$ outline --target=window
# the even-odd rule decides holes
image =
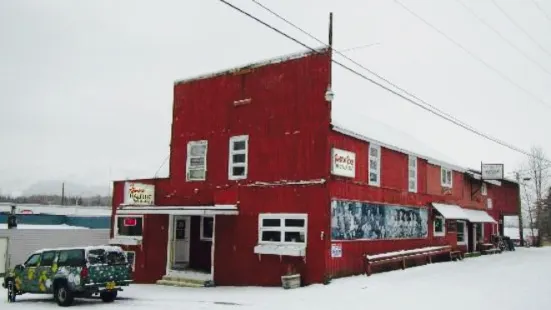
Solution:
[[[125,251],[128,263],[132,266],[132,271],[135,271],[135,251]]]
[[[487,187],[486,183],[482,183],[481,188],[481,193],[484,197],[485,196],[487,195]]]
[[[259,243],[298,244],[306,244],[307,218],[307,214],[259,214]]]
[[[88,260],[91,265],[99,264],[116,265],[124,265],[127,263],[127,259],[123,251],[109,251],[105,249],[93,249],[88,252]]]
[[[443,187],[447,187],[451,188],[452,186],[452,170],[451,170],[441,167],[441,184]]]
[[[465,245],[466,244],[467,236],[466,237],[467,232],[466,227],[466,223],[463,221],[457,221],[457,244],[461,245]]]
[[[413,156],[409,156],[408,159],[408,188],[409,192],[417,192],[417,158]]]
[[[34,254],[30,256],[25,263],[25,267],[36,267],[38,264],[40,260],[41,255],[39,254]]]
[[[248,136],[235,136],[230,138],[229,155],[229,180],[247,179],[248,150]]]
[[[434,236],[445,236],[445,219],[441,216],[435,216],[433,223],[433,226]]]
[[[130,215],[128,216],[117,216],[116,226],[116,236],[121,237],[126,237],[141,238],[143,231],[143,216],[136,216]]]
[[[493,207],[493,202],[491,198],[487,198],[487,207],[488,209],[492,209]]]
[[[75,249],[73,250],[64,250],[59,252],[58,265],[59,266],[64,266],[79,267],[85,265],[84,249]]]
[[[46,252],[43,252],[40,261],[40,265],[43,266],[52,266],[53,263],[56,255],[56,252],[54,251],[50,251]]]
[[[380,175],[381,167],[380,169],[381,157],[381,150],[380,146],[371,143],[369,146],[369,169],[368,167],[369,175],[368,184],[374,186],[380,186]]]
[[[199,181],[206,180],[207,162],[207,153],[208,143],[205,139],[200,141],[192,141],[188,142],[187,149],[186,177],[186,181]]]
[[[204,241],[211,241],[213,236],[213,231],[214,217],[210,216],[202,216],[201,218],[200,235],[200,239]]]

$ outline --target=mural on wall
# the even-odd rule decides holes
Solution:
[[[428,238],[428,210],[424,208],[410,207],[394,205],[387,205],[354,201],[338,200],[333,200],[331,204],[331,232],[333,240],[371,240]]]

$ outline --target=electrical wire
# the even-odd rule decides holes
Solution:
[[[526,151],[483,133],[474,129],[469,126],[466,126],[450,117],[439,113],[409,98],[386,86],[379,83],[359,72],[333,59],[332,62],[346,70],[391,93],[425,110],[435,115],[453,123],[477,135],[501,145],[512,150],[532,158],[540,159],[551,163],[551,161],[544,158],[538,158]],[[221,2],[248,17],[254,20],[276,32],[302,46],[317,53],[319,51],[271,25],[267,23],[255,16],[232,4],[225,0],[218,0]]]

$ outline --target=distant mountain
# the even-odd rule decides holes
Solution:
[[[65,182],[65,196],[69,196],[90,197],[99,195],[102,196],[106,196],[111,195],[111,191],[109,186],[85,185],[73,182]],[[21,193],[22,196],[40,195],[61,195],[62,189],[62,181],[49,180],[47,181],[43,181],[37,182],[33,184],[23,191]]]

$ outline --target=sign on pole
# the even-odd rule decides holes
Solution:
[[[481,165],[481,169],[482,179],[485,180],[500,180],[504,179],[504,165],[502,164],[486,164],[482,163]]]

